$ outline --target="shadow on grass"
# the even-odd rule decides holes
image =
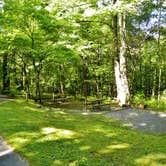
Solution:
[[[60,111],[52,112],[47,112],[37,108],[34,104],[21,101],[9,101],[11,102],[0,103],[0,132],[15,149],[23,155],[29,161],[32,166],[41,166],[74,165],[87,165],[93,166],[100,165],[105,166],[118,165],[130,165],[128,166],[136,165],[165,165],[166,135],[161,136],[157,135],[139,133],[131,130],[126,127],[122,127],[118,122],[111,119],[107,119],[100,115],[94,115],[86,116],[78,114],[73,114]]]

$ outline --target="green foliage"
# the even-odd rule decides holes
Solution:
[[[145,96],[146,95],[142,92],[138,92],[138,93],[134,95],[132,99],[132,103],[139,104],[145,104],[146,103],[145,99],[146,101]]]
[[[166,112],[166,103],[165,96],[164,92],[161,96],[160,100],[158,101],[155,97],[151,98],[149,98],[145,97],[144,93],[142,92],[140,92],[133,96],[132,101],[133,106],[137,107],[138,106],[140,105],[138,104],[143,104],[147,105],[147,108],[145,109],[160,111]]]
[[[164,90],[163,91],[163,92],[161,96],[161,100],[166,100],[166,89]]]
[[[166,100],[161,99],[159,102],[157,99],[148,99],[147,101],[146,99],[147,106],[148,104],[149,109],[161,111],[166,112]]]
[[[118,4],[114,5],[107,1],[87,0],[89,1],[71,0],[67,3],[63,0],[62,1],[28,0],[16,0],[14,1],[5,1],[4,6],[1,6],[0,15],[0,66],[3,67],[3,55],[7,54],[9,58],[7,64],[7,78],[10,78],[10,89],[17,89],[14,87],[18,86],[20,91],[29,91],[33,96],[36,91],[43,93],[48,93],[52,94],[53,89],[58,93],[65,93],[68,95],[83,96],[86,87],[87,95],[91,96],[95,96],[100,93],[99,95],[114,98],[116,95],[116,85],[114,69],[114,63],[115,57],[113,54],[115,48],[113,48],[113,30],[112,23],[114,14],[123,13],[127,14],[126,27],[127,37],[126,35],[127,53],[126,58],[128,79],[132,93],[131,95],[136,95],[136,102],[144,102],[143,98],[136,93],[142,91],[145,97],[156,96],[166,88],[165,81],[166,67],[165,33],[163,10],[164,8],[163,1],[159,4],[151,0],[133,0],[122,1]],[[161,69],[161,86],[159,89],[159,71]],[[161,10],[161,24],[158,19],[160,8]],[[3,81],[3,70],[0,77]],[[37,74],[39,78],[37,84]]]
[[[15,97],[20,93],[17,88],[13,88],[11,89],[10,89],[8,93],[10,95],[8,96]]]

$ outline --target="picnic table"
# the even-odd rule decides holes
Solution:
[[[66,97],[62,98],[58,98],[54,99],[54,101],[53,102],[57,104],[61,104],[69,101],[69,98],[64,98]]]
[[[100,110],[101,112],[102,109],[107,107],[111,105],[107,103],[108,104],[104,103],[104,100],[106,99],[101,98],[99,99],[94,100],[86,101],[85,105],[86,103],[86,108],[88,108],[93,111],[97,111]]]

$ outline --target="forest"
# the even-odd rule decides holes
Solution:
[[[151,106],[165,107],[166,93],[166,4],[164,0],[68,0],[2,0],[0,4],[0,90],[1,94],[7,94],[11,96],[24,96],[26,100],[33,99],[42,103],[42,99],[47,98],[51,99],[61,96],[69,96],[74,99],[84,100],[90,97],[97,98],[104,97],[111,100],[118,100],[120,105],[128,105],[139,102],[151,104]]]
[[[166,0],[161,0],[0,0],[0,166],[166,166]]]

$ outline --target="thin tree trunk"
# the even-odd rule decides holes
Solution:
[[[53,81],[52,88],[52,99],[54,103],[55,101],[55,83]]]
[[[28,101],[30,97],[30,91],[29,82],[26,69],[26,64],[23,62],[24,63],[23,66],[24,79],[23,80],[25,81],[25,85],[26,97],[26,101]]]
[[[156,67],[153,75],[153,79],[152,92],[152,96],[150,97],[154,98],[155,97],[156,85],[156,73],[157,75]]]
[[[64,86],[62,81],[61,79],[60,83],[61,95],[64,96]]]
[[[158,103],[160,100],[160,94],[161,96],[160,92],[161,86],[161,82],[162,70],[160,66],[159,70],[159,74],[158,85]]]
[[[96,97],[99,98],[100,97],[100,93],[99,95],[100,92],[99,89],[99,85],[97,81],[96,82]]]
[[[17,73],[16,60],[16,56],[15,52],[13,52],[11,60],[11,62],[13,65],[13,66],[11,70],[13,70],[13,75],[14,73],[13,78],[14,76],[14,81],[15,85],[18,85],[19,83],[19,81],[17,77]]]
[[[87,109],[87,94],[88,96],[87,91],[87,70],[88,72],[87,67],[87,58],[85,54],[83,53],[82,59],[83,61],[82,75],[83,81],[82,90],[82,94],[85,98],[85,102],[84,100],[85,104],[84,102],[85,108],[86,111]]]
[[[162,64],[161,49],[160,40],[161,34],[160,33],[161,19],[161,8],[160,6],[158,13],[158,51],[157,52],[159,60],[159,73],[158,88],[158,98],[157,96],[158,100],[159,103],[160,99],[160,94],[161,96],[160,92],[161,88],[161,84],[162,70]],[[158,5],[161,5],[162,1],[160,0],[157,1]]]
[[[39,98],[39,103],[43,102],[41,100],[41,96],[40,83],[40,72],[38,70],[36,77],[36,96],[40,97]]]
[[[2,93],[5,94],[9,92],[10,85],[10,81],[8,73],[8,55],[7,54],[3,54],[3,60],[2,71],[3,77],[2,75],[3,81]]]
[[[41,61],[40,59],[39,66],[36,66],[35,62],[36,63],[34,58],[33,60],[33,64],[36,78],[35,80],[36,88],[36,93],[35,91],[36,95],[36,99],[37,97],[39,99],[39,103],[43,102],[41,100],[40,82],[40,74],[42,67]]]
[[[21,71],[21,75],[20,84],[20,89],[23,90],[24,88],[24,69],[22,67]]]
[[[65,87],[64,82],[64,66],[62,65],[60,65],[60,85],[61,95],[64,96],[65,95],[64,88]]]

